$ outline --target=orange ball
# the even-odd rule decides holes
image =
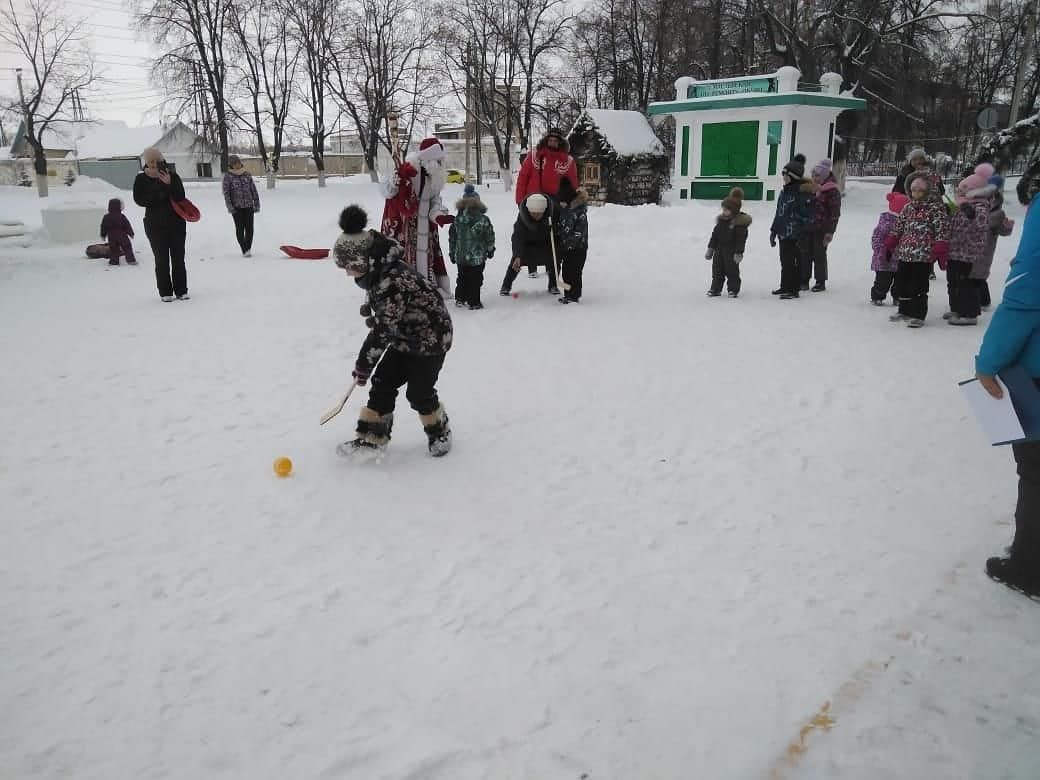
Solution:
[[[286,477],[290,475],[293,467],[292,461],[287,457],[280,457],[274,460],[273,466],[274,472],[280,477]]]

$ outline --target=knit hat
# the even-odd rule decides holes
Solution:
[[[548,201],[546,197],[539,193],[535,193],[528,196],[524,202],[529,213],[534,214],[544,214],[548,207]]]
[[[739,187],[733,187],[726,198],[722,200],[721,207],[730,211],[731,213],[736,214],[742,210],[742,202],[744,198],[744,191]]]
[[[475,198],[479,200],[480,196],[473,184],[469,183],[464,185],[463,198]]]
[[[420,142],[418,156],[421,162],[432,161],[442,161],[444,158],[444,148],[440,141],[434,137],[429,137]]]
[[[570,203],[577,195],[577,191],[568,177],[561,177],[559,185],[558,194],[560,201]]]
[[[793,177],[799,179],[804,178],[804,157],[800,160],[797,158],[801,155],[796,155],[783,169],[783,173],[789,174]]]
[[[333,250],[336,266],[348,271],[367,273],[369,269],[370,259],[368,253],[372,239],[371,233],[365,229],[367,222],[367,214],[360,206],[350,205],[341,212],[339,223],[342,233],[336,242]]]
[[[821,179],[826,179],[832,172],[833,165],[830,159],[824,159],[820,161],[813,167],[812,172],[813,177]]]
[[[900,214],[905,206],[910,202],[910,198],[902,193],[894,192],[890,192],[886,196],[889,206],[889,211],[895,214]]]

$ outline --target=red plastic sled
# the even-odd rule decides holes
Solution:
[[[307,249],[289,245],[284,245],[279,247],[281,251],[289,257],[295,259],[306,259],[313,260],[324,259],[328,257],[330,253],[330,249]]]
[[[178,215],[187,222],[197,222],[201,219],[201,214],[198,208],[189,200],[185,199],[177,201],[170,199],[171,206]]]

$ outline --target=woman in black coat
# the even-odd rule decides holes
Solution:
[[[185,196],[183,184],[177,173],[169,170],[159,150],[150,147],[142,154],[143,170],[135,179],[133,190],[134,202],[145,208],[144,227],[154,255],[157,287],[162,301],[189,300],[186,277],[185,258],[186,223],[183,218],[174,211],[170,200],[183,200]]]

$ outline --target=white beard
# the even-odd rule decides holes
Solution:
[[[421,195],[424,199],[433,197],[441,193],[446,183],[447,172],[440,161],[428,161],[422,163],[423,170],[427,173],[427,178]]]

